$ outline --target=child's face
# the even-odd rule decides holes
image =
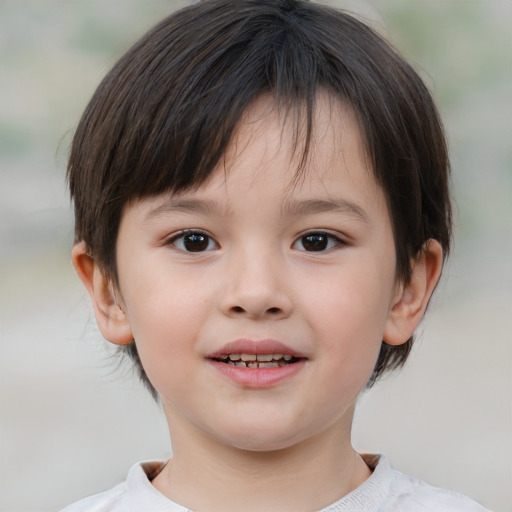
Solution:
[[[317,107],[312,150],[302,178],[294,183],[297,163],[291,155],[293,133],[269,108],[268,101],[260,100],[247,114],[228,153],[209,181],[196,190],[171,196],[164,195],[130,204],[123,213],[117,246],[119,294],[145,370],[160,395],[172,433],[192,435],[241,448],[267,450],[282,448],[331,432],[349,434],[355,400],[372,372],[398,294],[395,279],[395,253],[392,228],[385,198],[367,165],[356,123],[350,112],[339,104],[327,104],[324,97]],[[229,355],[236,360],[241,353],[272,360],[269,368],[240,368],[222,360]],[[294,357],[290,360],[271,358],[272,353]]]

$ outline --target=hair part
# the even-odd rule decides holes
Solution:
[[[119,60],[97,88],[80,121],[71,146],[67,177],[75,209],[75,242],[84,241],[91,256],[117,285],[116,242],[123,209],[131,201],[164,193],[174,193],[198,187],[209,178],[226,151],[242,116],[261,94],[272,96],[278,109],[295,116],[295,144],[302,152],[301,167],[306,161],[312,143],[313,115],[317,96],[320,90],[350,106],[358,120],[373,174],[385,193],[393,228],[397,260],[396,277],[406,283],[410,277],[411,263],[430,237],[440,242],[444,255],[448,254],[451,236],[451,211],[448,187],[449,162],[442,124],[429,91],[413,68],[375,31],[345,12],[302,0],[205,0],[181,10],[164,19],[139,40]],[[383,344],[369,386],[385,372],[404,365],[413,344],[413,337],[400,347]],[[132,358],[146,386],[155,393],[140,362],[135,343],[122,349]]]

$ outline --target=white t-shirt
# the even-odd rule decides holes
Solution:
[[[387,459],[382,456],[363,455],[369,467],[374,468],[372,475],[360,487],[318,512],[490,512],[472,500],[458,493],[433,487],[420,480],[408,477],[397,471],[392,469]],[[158,473],[164,463],[160,461],[138,463],[131,468],[125,482],[106,492],[89,497],[65,508],[60,512],[193,512],[188,509],[171,501],[153,487],[150,478]]]

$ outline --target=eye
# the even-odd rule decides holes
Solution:
[[[186,230],[188,231],[181,232],[170,238],[167,243],[182,251],[193,253],[209,251],[219,247],[212,237],[203,231],[193,230]]]
[[[339,245],[345,243],[334,235],[324,232],[310,232],[302,236],[294,243],[293,248],[310,252],[318,252],[327,251],[334,248]]]

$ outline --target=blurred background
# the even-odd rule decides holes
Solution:
[[[88,300],[70,264],[73,223],[64,177],[67,153],[72,133],[96,85],[124,50],[158,20],[186,2],[149,0],[0,0],[0,512],[53,511],[86,495],[103,490],[123,480],[129,467],[138,460],[169,457],[170,445],[163,414],[126,367],[120,367],[96,329]],[[414,63],[435,94],[447,128],[452,157],[456,221],[454,251],[422,328],[423,333],[405,370],[390,377],[362,397],[354,424],[354,443],[360,451],[385,453],[396,468],[436,485],[464,492],[496,512],[512,511],[511,485],[512,327],[512,2],[508,0],[356,0],[329,3],[355,11],[390,39]]]

